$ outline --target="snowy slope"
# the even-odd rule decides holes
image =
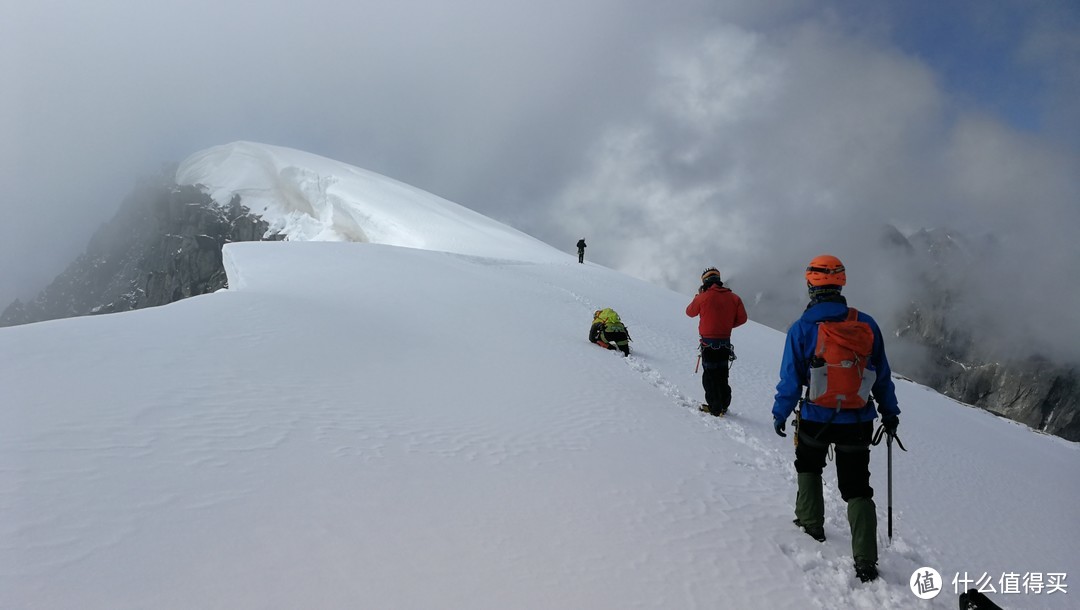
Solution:
[[[953,574],[1078,573],[1080,454],[1076,445],[1028,430],[900,379],[901,435],[910,453],[894,452],[894,541],[885,539],[885,450],[875,448],[872,467],[878,496],[883,580],[865,586],[853,578],[842,502],[828,472],[826,544],[818,544],[790,525],[795,483],[791,442],[773,435],[769,413],[783,335],[751,322],[735,331],[734,415],[719,421],[696,412],[701,379],[693,374],[696,323],[681,312],[691,298],[558,253],[552,257],[523,238],[520,256],[505,256],[511,237],[453,252],[371,243],[264,242],[226,246],[231,289],[153,309],[0,328],[0,608],[175,609],[424,608],[954,608],[952,586],[934,601],[916,600],[906,583],[917,567],[932,566],[951,580]],[[592,310],[604,305],[619,309],[633,334],[635,354],[626,360],[585,341]],[[1075,608],[1075,593],[992,595],[1009,608]],[[442,242],[461,244],[475,232],[466,223]],[[371,198],[373,216],[399,200]],[[386,241],[414,239],[402,225]]]

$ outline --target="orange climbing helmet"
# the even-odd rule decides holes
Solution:
[[[720,280],[720,272],[714,267],[709,267],[702,272],[701,277],[701,281],[704,282],[711,278],[715,278],[714,282]]]
[[[820,255],[812,259],[806,269],[805,276],[809,286],[824,286],[829,285],[842,286],[846,285],[846,277],[845,268],[841,261],[835,256],[824,254],[826,255]]]

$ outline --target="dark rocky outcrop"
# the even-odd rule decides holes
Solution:
[[[94,233],[85,252],[77,259],[31,302],[15,301],[0,314],[0,327],[54,319],[124,311],[166,304],[188,297],[213,292],[226,286],[227,280],[222,261],[221,247],[227,242],[264,240],[268,230],[267,223],[251,213],[236,197],[226,205],[220,206],[198,187],[176,185],[169,167],[160,177],[141,180],[121,205],[116,215]]]
[[[980,407],[1038,430],[1074,441],[1080,441],[1080,363],[1054,361],[1042,356],[1024,353],[993,343],[1000,329],[993,328],[972,311],[970,295],[974,293],[965,282],[994,250],[996,243],[993,239],[972,240],[956,232],[940,230],[920,231],[910,237],[910,256],[903,261],[918,270],[910,306],[895,323],[897,340],[919,345],[918,362],[895,362],[915,380],[959,401]]]
[[[1080,369],[1057,365],[1045,360],[1033,358],[1022,362],[1011,362],[1006,365],[995,363],[975,365],[953,363],[948,373],[934,386],[947,395],[963,402],[977,405],[999,415],[1069,440],[1080,441]]]

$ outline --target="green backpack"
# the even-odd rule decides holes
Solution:
[[[626,332],[626,328],[616,311],[610,308],[606,308],[599,311],[595,316],[595,320],[604,322],[606,331],[611,331]]]

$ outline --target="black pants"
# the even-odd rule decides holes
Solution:
[[[729,383],[730,349],[726,347],[714,348],[702,346],[701,356],[703,369],[702,378],[702,383],[705,394],[705,399],[711,411],[722,411],[727,410],[731,402],[731,389]]]
[[[798,443],[796,447],[795,469],[799,473],[821,474],[826,464],[828,444],[836,444],[835,457],[838,485],[842,498],[846,501],[855,498],[873,498],[873,491],[869,479],[870,444],[873,431],[873,421],[851,424],[827,423],[800,420],[798,428]]]
[[[620,331],[613,331],[603,330],[600,334],[601,341],[608,342],[609,346],[615,345],[612,349],[619,349],[625,356],[629,356],[629,337],[628,333]]]
[[[584,250],[583,249],[579,249],[578,251],[579,263],[583,263],[584,254]]]
[[[621,331],[612,331],[606,330],[604,323],[600,322],[594,324],[590,327],[589,340],[592,343],[600,342],[606,344],[609,350],[619,349],[625,356],[629,356],[630,351],[629,346],[629,336],[627,332]]]

